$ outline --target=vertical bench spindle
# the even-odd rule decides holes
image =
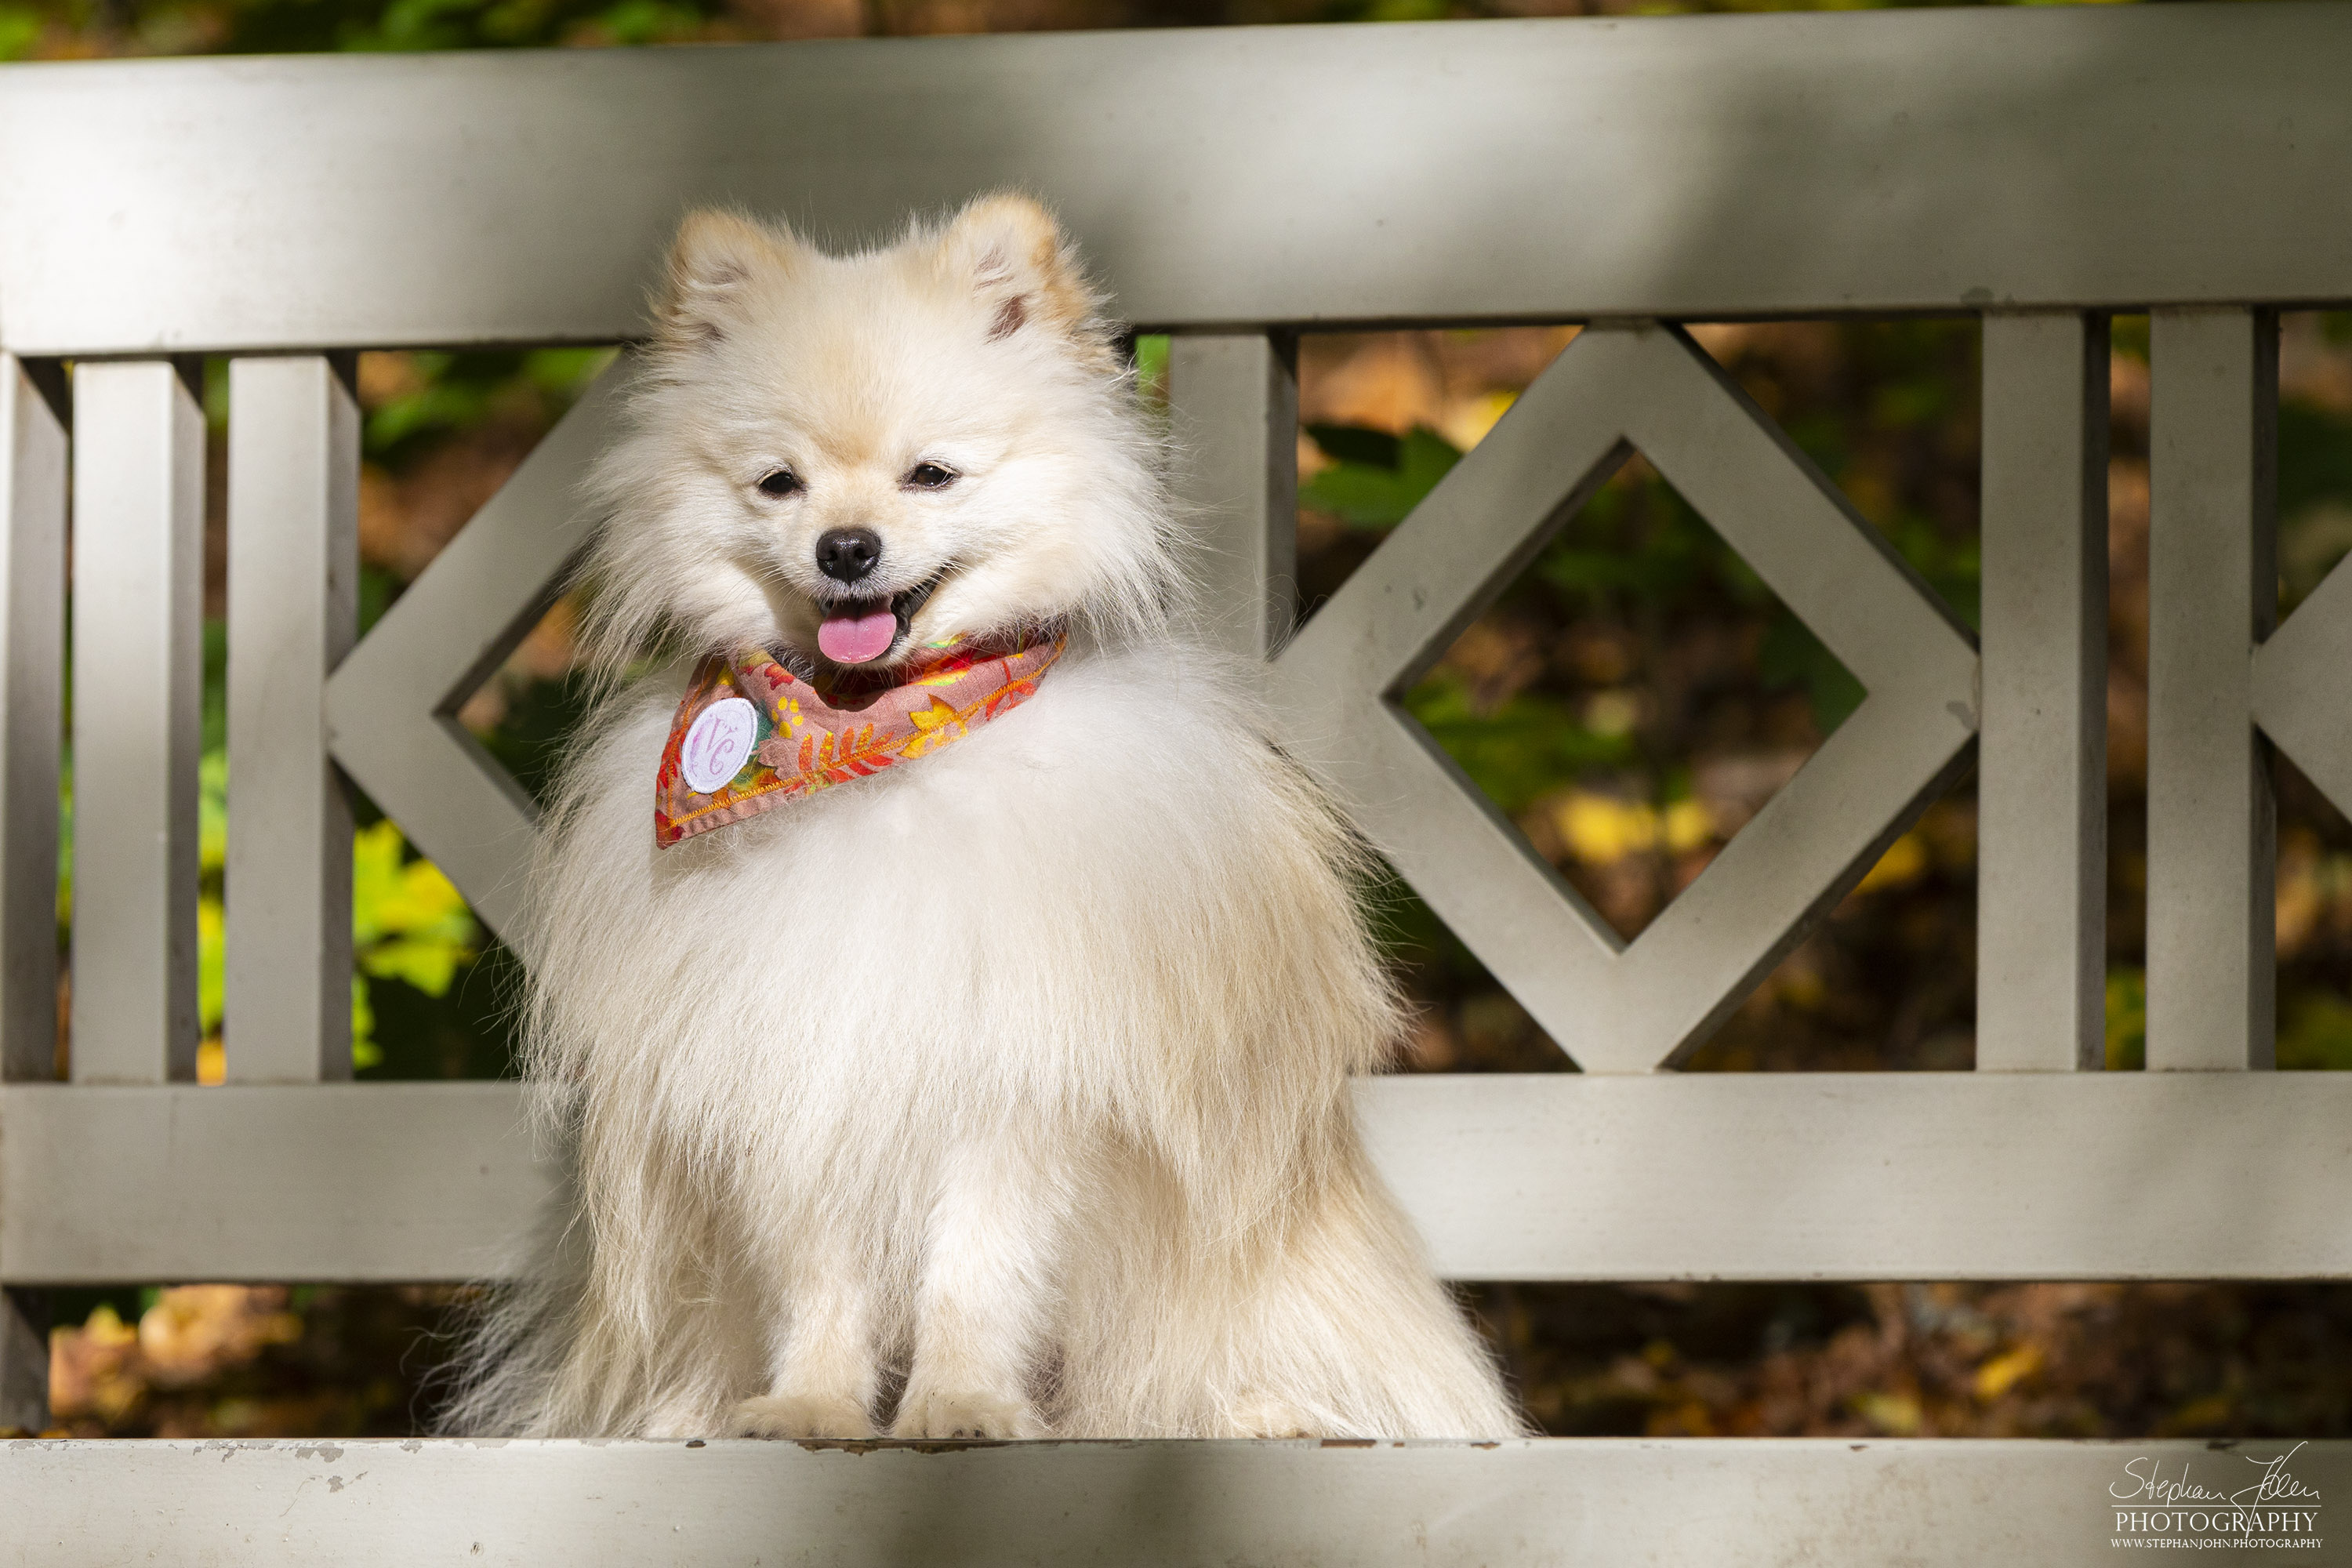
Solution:
[[[234,360],[230,374],[228,737],[230,765],[225,1002],[226,1074],[231,1082],[295,1082],[349,1078],[351,1071],[352,812],[329,753],[323,684],[354,641],[357,617],[357,493],[360,424],[348,361],[299,356]]]
[[[2106,843],[2105,749],[2108,334],[2104,318],[2071,312],[1989,315],[1983,320],[1981,542],[1983,564],[1979,780],[1979,943],[1976,1065],[1979,1070],[2092,1070],[2103,1066]]]
[[[73,1082],[136,1084],[194,1079],[197,1036],[198,768],[201,742],[205,422],[194,390],[178,364],[158,361],[83,362],[75,372],[73,626],[74,887],[70,1061]]]
[[[64,426],[22,363],[11,355],[0,355],[0,504],[7,510],[0,539],[0,1081],[40,1081],[53,1078],[57,1043],[57,907],[68,451]],[[42,1430],[48,1421],[47,1302],[45,1291],[0,1290],[0,1426]]]
[[[2240,308],[2155,310],[2152,324],[2147,1066],[2151,1069],[2240,1069],[2271,1067],[2274,1052],[2275,821],[2266,746],[2252,721],[2252,649],[2273,628],[2276,608],[2274,507],[2277,324],[2273,312]]]
[[[1174,337],[1171,344],[1168,378],[1171,421],[1181,455],[1176,495],[1203,519],[1197,584],[1218,640],[1254,658],[1266,658],[1288,635],[1295,583],[1297,416],[1295,341],[1265,333]]]

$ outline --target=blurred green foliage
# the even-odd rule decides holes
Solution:
[[[1407,695],[1406,709],[1484,793],[1507,814],[1517,815],[1561,780],[1598,769],[1622,766],[1634,760],[1637,748],[1629,734],[1600,734],[1585,727],[1571,710],[1556,699],[1522,693],[1492,709],[1478,709],[1463,682],[1442,670],[1413,688]]]
[[[413,51],[581,45],[612,47],[811,37],[1119,26],[1214,26],[1241,23],[1417,22],[1529,15],[1516,0],[1045,0],[939,4],[919,0],[859,0],[846,6],[756,0],[8,0],[0,5],[0,60],[81,55]],[[1882,0],[1592,0],[1590,9],[1601,14],[1667,15],[1696,12],[1874,8]],[[1960,0],[1968,4],[2046,4],[2051,0]]]
[[[2285,521],[2278,543],[2282,616],[2292,612],[2352,544],[2352,420],[2336,411],[2288,401],[2280,406],[2277,486],[2279,513]]]
[[[61,37],[89,48],[142,54],[411,51],[581,44],[635,45],[693,41],[708,37],[712,22],[728,15],[724,5],[689,0],[37,0],[0,5],[0,59],[28,58]]]
[[[2283,1069],[2352,1069],[2352,1005],[2340,992],[2312,988],[2289,998],[2276,1040],[2276,1066]]]
[[[1351,527],[1381,531],[1401,522],[1457,463],[1463,454],[1441,435],[1421,426],[1401,437],[1370,428],[1328,425],[1308,426],[1308,435],[1333,463],[1299,486],[1299,504],[1337,514]]]
[[[1171,341],[1165,334],[1140,334],[1134,341],[1132,354],[1137,393],[1149,407],[1164,411],[1167,400],[1168,372]]]
[[[398,827],[387,818],[355,833],[353,850],[354,956],[360,973],[354,976],[354,1063],[361,1068],[380,1066],[383,1056],[373,1038],[373,1013],[363,977],[402,981],[428,997],[446,996],[460,969],[477,956],[480,935],[477,921],[456,887],[431,862],[413,857]]]
[[[535,408],[541,400],[557,406],[568,405],[612,360],[615,350],[600,347],[566,347],[519,352],[421,353],[406,356],[414,383],[369,411],[364,430],[364,453],[373,460],[396,465],[451,433],[478,427],[522,403]]]
[[[2139,1070],[2144,1068],[2147,1013],[2145,973],[2137,967],[2119,967],[2109,970],[2105,986],[2105,1065],[2108,1070]]]

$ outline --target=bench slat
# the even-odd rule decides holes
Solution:
[[[1466,1279],[2352,1279],[2352,1232],[2341,1224],[2338,1195],[2352,1187],[2352,1074],[1992,1074],[1466,1075],[1368,1079],[1358,1091],[1373,1154],[1449,1277]],[[115,1089],[21,1085],[0,1089],[0,1283],[97,1284],[201,1279],[395,1281],[452,1279],[490,1273],[551,1191],[552,1173],[532,1159],[515,1084]]]
[[[10,66],[0,77],[0,342],[34,354],[615,340],[642,331],[644,287],[682,209],[698,200],[790,214],[830,241],[895,231],[909,206],[945,206],[983,188],[1018,183],[1055,201],[1129,320],[1160,327],[1612,316],[1704,320],[1758,315],[2334,300],[2352,294],[2352,204],[2344,201],[2352,13],[2336,6],[2176,5],[2131,14],[2065,9],[1152,31],[673,49]]]

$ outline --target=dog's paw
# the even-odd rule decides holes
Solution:
[[[727,1436],[772,1439],[831,1438],[861,1439],[876,1436],[871,1416],[866,1406],[846,1396],[786,1395],[756,1397],[740,1401],[730,1409],[727,1420]]]
[[[1027,1400],[1005,1399],[984,1394],[909,1390],[890,1432],[895,1438],[951,1438],[1018,1439],[1039,1438],[1050,1435],[1045,1424]]]
[[[1318,1436],[1318,1425],[1309,1415],[1286,1401],[1272,1395],[1253,1393],[1241,1395],[1232,1411],[1235,1436],[1260,1438],[1300,1438]]]

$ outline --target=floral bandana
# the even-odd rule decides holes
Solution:
[[[763,649],[704,658],[677,710],[656,777],[655,826],[657,847],[758,815],[793,796],[866,776],[935,752],[1026,700],[1065,648],[1065,640],[949,651],[929,662],[877,675],[848,670],[814,680],[798,678]]]

